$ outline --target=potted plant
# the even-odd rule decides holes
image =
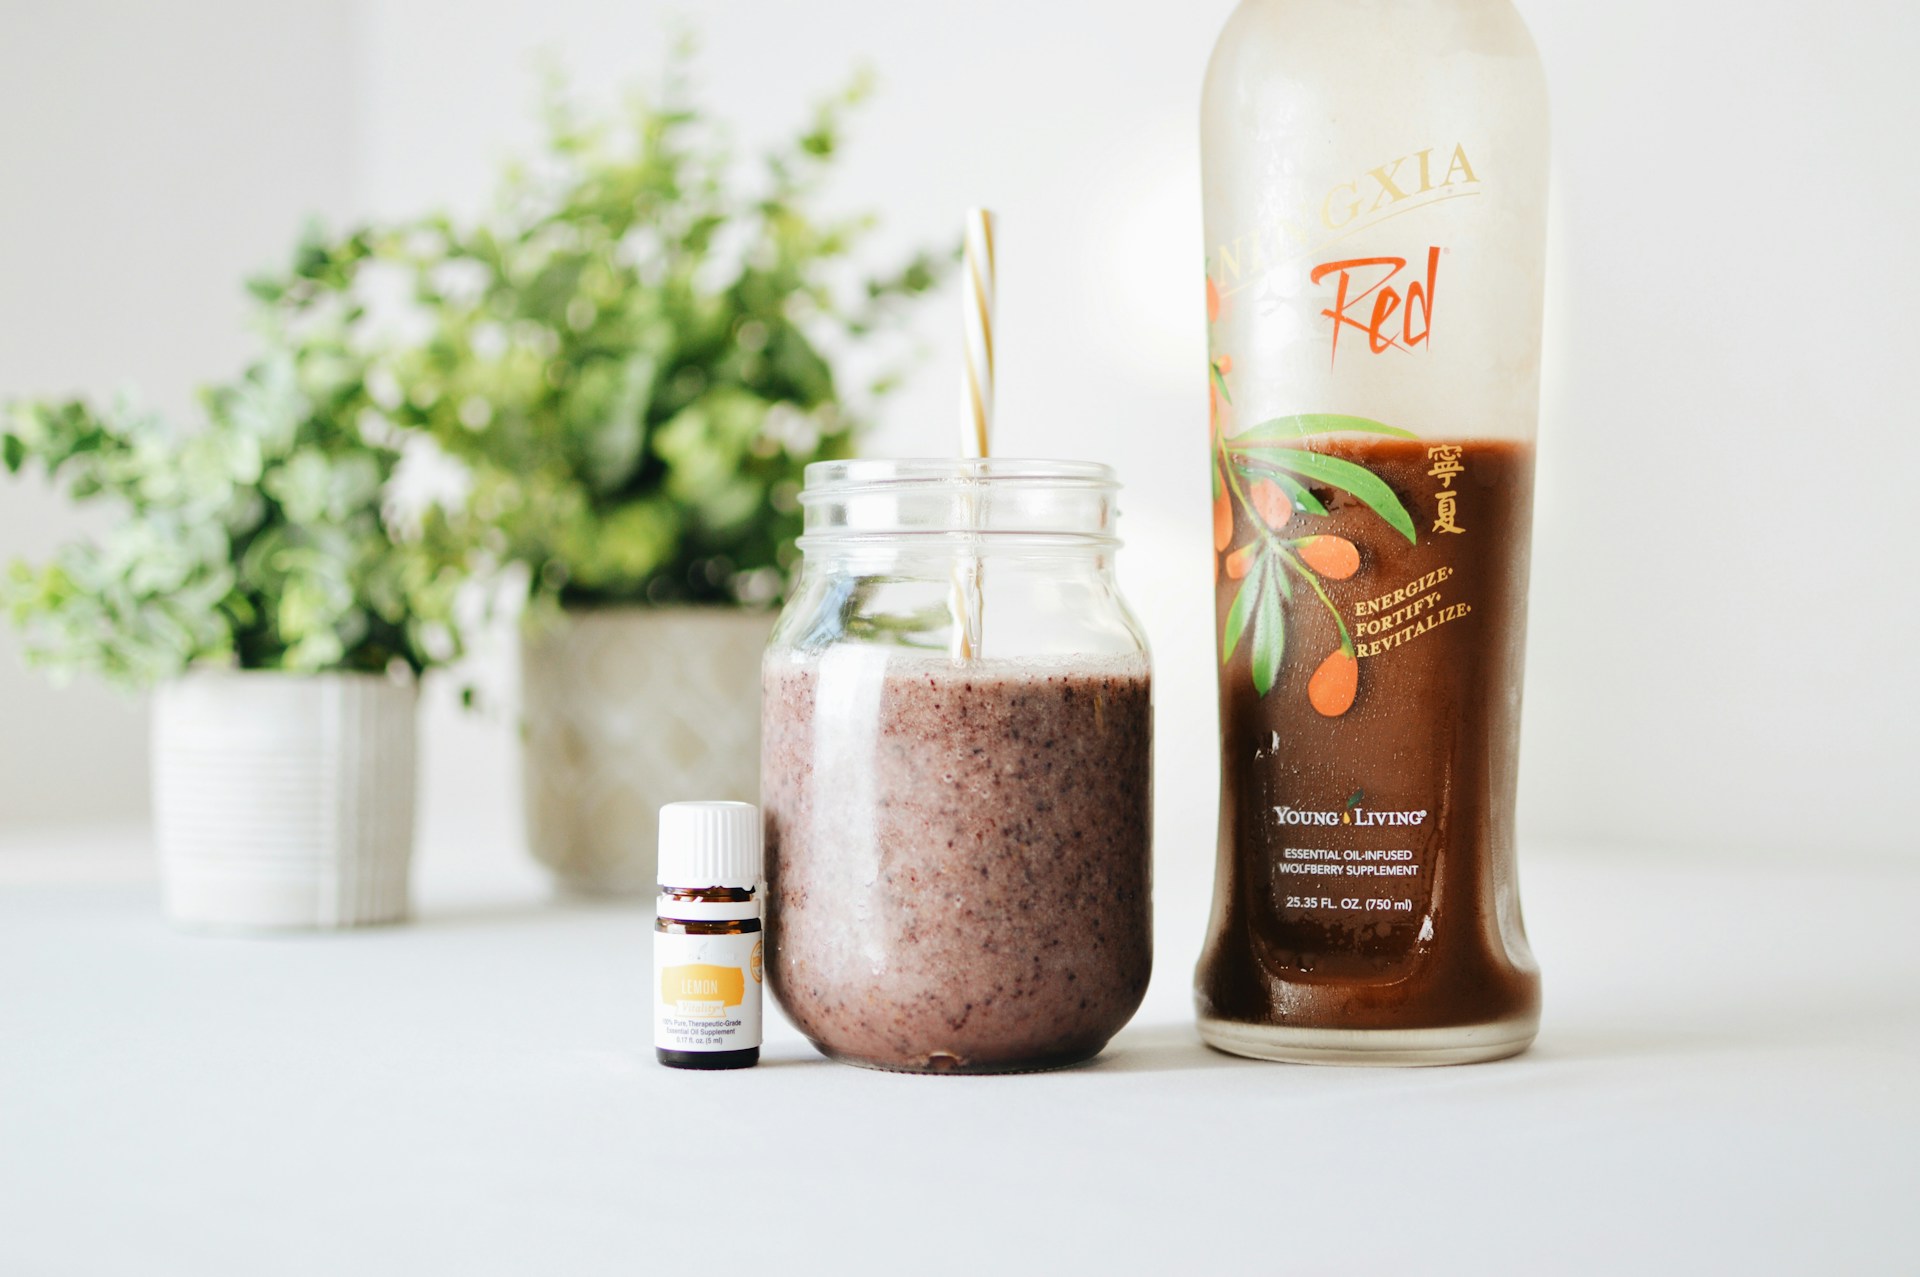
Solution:
[[[367,394],[368,357],[353,348],[357,314],[310,278],[296,286],[263,285],[277,295],[270,353],[236,380],[203,393],[204,424],[187,433],[123,404],[101,409],[80,401],[12,405],[0,426],[0,459],[11,473],[35,466],[81,501],[114,503],[120,518],[98,537],[68,544],[42,565],[15,564],[0,584],[0,605],[25,634],[28,657],[62,677],[82,671],[155,692],[152,759],[156,832],[168,915],[185,926],[221,928],[330,928],[396,921],[408,913],[413,818],[416,679],[456,651],[452,602],[461,578],[456,564],[429,548],[431,518],[405,519],[391,492],[402,451]]]
[[[470,491],[448,528],[480,561],[522,570],[530,603],[522,625],[522,724],[528,833],[533,852],[566,887],[599,894],[653,889],[656,808],[683,798],[757,799],[759,660],[796,555],[802,470],[810,461],[851,455],[865,406],[891,383],[878,369],[858,405],[844,394],[837,364],[856,348],[872,364],[877,327],[893,306],[934,286],[941,268],[923,254],[887,276],[867,277],[848,261],[868,219],[821,220],[812,211],[818,183],[837,150],[845,112],[865,91],[861,84],[821,106],[803,133],[743,180],[714,127],[675,77],[658,105],[639,100],[613,118],[593,117],[552,96],[547,143],[537,162],[511,171],[493,214],[471,224],[436,217],[398,240],[426,332],[397,361],[396,418],[429,434],[470,472]]]

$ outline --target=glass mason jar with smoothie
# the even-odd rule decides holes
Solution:
[[[1151,698],[1147,646],[1113,579],[1116,479],[1100,464],[981,459],[820,462],[807,471],[802,571],[764,659],[762,792],[766,835],[768,979],[789,1019],[825,1054],[858,1065],[913,1072],[1009,1072],[1065,1066],[1094,1056],[1137,1010],[1151,973]]]
[[[1545,85],[1531,39],[1507,0],[1243,0],[1220,37],[1206,81],[1203,112],[1211,478],[1223,775],[1214,914],[1196,979],[1201,1033],[1216,1048],[1268,1059],[1356,1063],[1453,1063],[1511,1055],[1533,1040],[1540,1010],[1539,974],[1525,937],[1515,872],[1514,812],[1539,380],[1547,166]]]

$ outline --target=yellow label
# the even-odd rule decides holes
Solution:
[[[725,1006],[741,1006],[745,996],[745,973],[738,967],[725,967],[708,964],[688,964],[664,968],[661,973],[661,994],[663,1002],[674,1005],[685,1003],[718,1003]]]

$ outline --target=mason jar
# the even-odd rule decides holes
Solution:
[[[768,980],[786,1014],[823,1053],[852,1064],[912,1072],[1005,1072],[1063,1067],[1095,1056],[1138,1008],[1151,972],[1151,684],[1147,644],[1114,579],[1117,479],[1103,464],[999,459],[819,462],[806,471],[802,571],[769,645],[763,668],[762,797],[766,831]]]

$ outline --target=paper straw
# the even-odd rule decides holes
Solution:
[[[994,405],[995,368],[993,322],[995,298],[995,217],[989,210],[976,208],[966,214],[964,242],[963,315],[965,379],[962,407],[961,456],[983,458],[990,456]],[[954,560],[950,605],[953,620],[950,656],[957,662],[971,661],[977,651],[984,605],[980,590],[981,565],[977,556]],[[978,511],[971,491],[962,499],[968,525],[977,522]]]
[[[989,457],[994,410],[995,372],[993,321],[995,300],[995,216],[987,209],[970,209],[966,215],[963,293],[966,373],[963,425],[962,456]]]

